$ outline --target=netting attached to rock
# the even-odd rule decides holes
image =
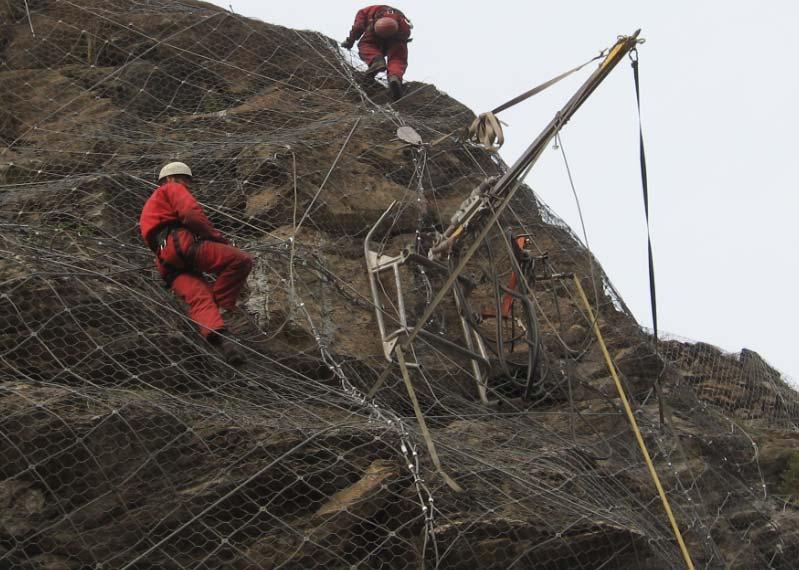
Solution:
[[[797,424],[799,396],[754,352],[732,357],[706,345],[662,340],[657,354],[594,259],[564,223],[528,189],[522,190],[465,273],[474,287],[465,301],[490,354],[482,401],[471,362],[429,336],[413,344],[413,385],[445,469],[465,490],[458,494],[445,485],[431,463],[402,376],[393,372],[373,397],[366,397],[386,364],[364,257],[364,238],[395,199],[390,219],[374,232],[373,249],[396,256],[407,246],[423,251],[477,184],[507,168],[497,156],[448,135],[469,124],[472,112],[431,85],[409,82],[404,98],[391,105],[384,86],[354,68],[328,37],[258,22],[194,0],[7,0],[0,4],[0,509],[0,565],[22,568],[682,568],[682,558],[637,448],[574,286],[550,275],[573,272],[583,281],[696,564],[708,568],[792,568],[799,549]],[[253,327],[239,338],[249,364],[233,369],[200,337],[178,301],[164,288],[135,224],[161,165],[175,159],[192,165],[197,195],[216,226],[256,259],[244,302]],[[532,298],[540,330],[534,347],[525,343],[516,318],[498,319],[498,283],[506,284],[514,268],[504,239],[507,231],[526,237],[529,250],[541,259]],[[410,263],[401,267],[402,312],[389,279],[379,281],[386,319],[419,318],[445,277]],[[462,346],[465,341],[456,303],[448,299],[425,326],[431,334]],[[654,380],[662,382],[671,421],[659,427]],[[411,126],[427,144],[415,146],[396,138],[398,126]],[[541,348],[532,393],[526,382],[529,350]]]

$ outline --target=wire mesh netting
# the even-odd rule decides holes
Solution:
[[[766,425],[781,425],[789,429],[795,429],[799,411],[795,390],[792,386],[793,382],[767,363],[758,353],[745,348],[733,355],[706,343],[688,341],[672,335],[668,335],[659,345],[659,352],[665,360],[684,371],[680,379],[681,383],[692,385],[699,399],[718,408],[724,415],[749,420],[759,420]]]
[[[401,100],[392,104],[383,83],[366,77],[327,37],[259,22],[191,0],[4,0],[0,10],[0,568],[681,568],[684,563],[570,274],[584,285],[693,559],[706,568],[792,568],[799,549],[799,455],[796,440],[799,398],[776,371],[751,350],[730,356],[708,345],[666,339],[654,350],[650,335],[639,327],[592,255],[528,187],[522,190],[467,267],[463,285],[435,311],[409,352],[412,386],[444,469],[464,490],[455,492],[437,471],[414,413],[413,399],[399,370],[390,368],[379,388],[372,389],[388,364],[375,316],[382,315],[388,329],[415,325],[458,259],[458,246],[436,265],[402,262],[397,278],[377,278],[377,308],[363,251],[368,231],[375,255],[426,254],[464,201],[483,180],[507,171],[500,157],[462,140],[456,132],[475,118],[471,111],[430,85],[409,82]],[[199,335],[179,301],[164,287],[136,225],[163,163],[185,161],[194,170],[195,192],[215,226],[256,260],[243,300],[246,320],[236,337],[249,362],[235,369]],[[398,126],[412,126],[426,144],[412,145],[396,137]],[[511,295],[513,278],[529,281],[527,304]],[[663,387],[667,422],[659,425],[655,381]],[[484,363],[463,347],[485,347]],[[516,242],[526,269],[518,271]]]

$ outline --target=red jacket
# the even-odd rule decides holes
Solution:
[[[374,22],[381,17],[390,17],[397,20],[400,27],[395,39],[402,40],[407,40],[410,35],[410,31],[411,27],[410,22],[400,10],[387,5],[373,5],[364,8],[358,11],[352,28],[348,38],[349,42],[353,43],[366,33],[367,36],[371,36],[373,28]]]
[[[167,182],[156,189],[145,204],[140,216],[140,228],[142,237],[149,245],[149,240],[157,229],[167,223],[176,222],[180,224],[198,237],[215,241],[223,241],[222,234],[214,228],[198,202],[184,185],[176,182]]]

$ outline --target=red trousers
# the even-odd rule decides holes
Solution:
[[[188,304],[190,318],[197,323],[203,336],[207,337],[213,331],[224,329],[225,325],[219,310],[235,308],[238,296],[252,268],[252,258],[244,252],[227,244],[211,241],[202,241],[196,244],[192,233],[184,229],[177,229],[171,233],[164,248],[158,252],[157,266],[160,273],[165,277],[170,273],[164,262],[180,271],[171,282],[171,289]],[[216,279],[212,286],[201,273],[215,274]],[[178,249],[173,241],[176,234],[180,242]],[[187,266],[186,260],[191,261]]]
[[[407,42],[402,40],[397,40],[391,39],[385,40],[377,38],[373,33],[366,33],[358,43],[359,56],[368,66],[376,57],[383,56],[387,57],[387,74],[396,76],[401,79],[406,71],[408,54]]]

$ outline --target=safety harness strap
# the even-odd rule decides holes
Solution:
[[[183,251],[177,231],[180,226],[171,229],[170,234],[171,234],[175,249],[178,256],[183,263],[186,269],[190,269],[193,265],[197,237],[194,235],[194,239],[187,252]]]
[[[172,283],[177,276],[182,273],[192,273],[193,272],[197,240],[196,235],[188,251],[184,251],[181,245],[178,232],[183,226],[176,222],[169,222],[158,228],[154,231],[148,244],[150,248],[156,255],[161,265],[166,269],[167,273],[163,278],[167,287],[171,287]],[[165,248],[170,235],[177,255],[184,267],[179,268],[161,258],[161,252]]]

